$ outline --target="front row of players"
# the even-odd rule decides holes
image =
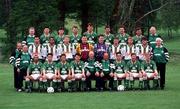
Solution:
[[[112,90],[116,90],[119,84],[120,85],[124,85],[126,90],[134,89],[134,84],[135,80],[139,80],[139,88],[142,89],[148,89],[151,87],[156,88],[157,88],[158,82],[158,74],[156,68],[155,62],[151,60],[150,54],[146,54],[145,56],[145,60],[141,64],[138,60],[136,54],[132,53],[131,55],[132,59],[129,62],[125,63],[121,54],[122,53],[116,53],[116,59],[112,64],[109,60],[109,54],[104,52],[103,59],[101,62],[96,61],[94,57],[94,52],[90,51],[89,54],[89,58],[85,64],[82,60],[81,62],[80,54],[76,54],[75,56],[75,60],[71,62],[71,64],[67,62],[65,53],[61,55],[60,60],[57,64],[52,61],[52,55],[50,52],[47,57],[47,61],[43,64],[39,62],[38,55],[34,55],[33,61],[29,66],[27,71],[27,75],[25,78],[25,87],[27,92],[31,92],[31,91],[33,87],[33,82],[36,81],[38,82],[38,87],[39,91],[45,91],[48,87],[52,87],[57,91],[65,91],[66,89],[69,91],[78,91],[76,90],[87,91],[92,90],[92,86],[91,84],[92,80],[95,80],[95,89],[101,91],[107,89]],[[153,86],[150,86],[149,81],[149,80],[153,80]],[[65,88],[65,82],[69,83],[67,84],[68,88]],[[108,87],[107,85],[107,81],[109,81]]]

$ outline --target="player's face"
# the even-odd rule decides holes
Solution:
[[[23,50],[22,48],[23,52],[28,52],[28,46],[24,45],[26,46],[23,46]]]
[[[148,54],[146,54],[146,60],[149,61],[150,59],[150,55]]]
[[[161,40],[157,40],[156,43],[157,46],[159,46],[163,43],[162,42]]]
[[[52,55],[48,55],[48,57],[47,58],[49,62],[52,62]]]
[[[110,28],[105,28],[105,32],[108,33],[110,33]]]
[[[87,41],[87,37],[82,37],[82,43],[86,43]]]
[[[156,35],[156,28],[152,27],[150,29],[150,33],[154,35],[155,33]]]
[[[37,55],[35,55],[34,58],[34,62],[38,62],[39,59]]]
[[[55,42],[53,38],[50,38],[49,41],[50,44],[54,44]]]
[[[147,40],[142,40],[142,44],[145,45],[147,44]]]
[[[64,62],[66,61],[66,56],[61,56],[61,61]]]
[[[114,44],[118,44],[119,42],[119,40],[118,39],[114,39]]]
[[[92,52],[89,53],[89,58],[93,59],[94,57],[94,53]]]
[[[123,28],[119,28],[119,32],[122,34],[126,33],[125,32],[125,29]]]
[[[45,28],[44,31],[45,34],[49,34],[50,31],[49,28]]]
[[[90,33],[91,32],[93,31],[93,26],[88,26],[87,29]]]
[[[72,31],[74,34],[78,33],[78,29],[77,28],[73,28]]]
[[[35,44],[39,44],[40,42],[39,38],[36,37],[34,40]]]
[[[137,58],[136,55],[132,55],[131,57],[133,62],[136,61]]]
[[[105,37],[101,36],[99,38],[99,43],[103,43],[104,42],[104,38]]]
[[[65,44],[69,43],[70,39],[67,37],[64,38],[64,43],[67,43]]]
[[[137,30],[136,33],[136,35],[140,36],[142,33],[142,31],[141,30]]]
[[[79,62],[80,60],[80,56],[76,55],[75,58],[75,60]]]
[[[133,39],[131,38],[128,39],[128,44],[133,44]]]
[[[59,30],[58,33],[60,35],[64,35],[64,30]]]
[[[16,49],[17,48],[19,50],[23,49],[22,48],[22,44],[21,43],[17,43]]]
[[[35,34],[35,30],[33,29],[29,29],[29,33],[30,35],[34,35]]]
[[[105,59],[103,60],[108,60],[109,58],[109,57],[108,53],[104,53],[103,58]]]
[[[119,53],[117,56],[116,54],[116,59],[119,61],[123,60],[122,59],[122,57]]]

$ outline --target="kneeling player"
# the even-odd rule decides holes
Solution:
[[[130,81],[130,88],[132,89],[134,86],[134,81],[135,79],[139,79],[139,86],[141,90],[143,87],[143,80],[141,71],[140,67],[141,69],[140,63],[137,59],[137,57],[135,53],[132,53],[131,55],[131,59],[127,64],[127,70],[126,68],[127,72],[128,74],[129,72],[130,79],[129,77]]]
[[[53,60],[53,54],[51,53],[50,52],[47,56],[47,60],[44,64],[42,69],[43,73],[43,89],[45,89],[46,91],[47,87],[53,86],[52,87],[56,90],[57,90],[59,83],[60,85],[59,81],[60,83],[60,78],[58,73],[56,69],[55,62],[53,62],[52,58]],[[52,84],[51,86],[51,82],[52,80]]]
[[[61,80],[60,85],[60,91],[64,91],[65,88],[64,83],[66,81],[68,81],[68,91],[71,91],[71,79],[70,70],[70,66],[68,62],[66,60],[66,55],[65,54],[61,54],[60,60],[61,60],[57,65],[57,70],[60,75]]]
[[[142,66],[142,70],[144,82],[144,88],[147,89],[148,88],[149,89],[150,88],[149,81],[150,80],[154,79],[153,80],[153,88],[157,88],[156,87],[158,84],[158,73],[156,67],[156,65],[154,61],[149,58],[151,58],[150,54],[145,54],[145,61],[143,61]]]
[[[94,53],[95,52],[91,51],[89,53],[89,58],[85,64],[86,78],[86,82],[87,90],[91,90],[92,86],[91,88],[91,80],[94,80],[92,79],[96,80],[96,85],[95,83],[96,89],[100,89],[99,78],[99,74],[98,70],[99,70],[97,66],[98,62],[96,60],[95,62]]]
[[[27,72],[27,76],[25,77],[26,83],[25,81],[27,89],[26,91],[29,92],[31,92],[32,88],[32,82],[35,81],[39,81],[39,88],[42,86],[41,81],[42,83],[42,79],[41,76],[42,78],[41,71],[42,63],[40,62],[39,61],[38,55],[34,55],[33,61],[29,66]]]
[[[80,54],[76,54],[75,56],[75,60],[73,62],[72,60],[71,66],[72,78],[73,90],[77,90],[78,86],[78,80],[79,82],[79,87],[81,91],[84,91],[86,87],[85,84],[85,78],[84,63],[79,59],[81,58]]]
[[[101,69],[100,74],[100,79],[101,77],[100,81],[101,79],[100,85],[101,83],[101,90],[105,89],[106,88],[105,86],[106,80],[105,82],[106,79],[109,80],[109,85],[108,89],[111,90],[114,88],[113,85],[114,75],[112,71],[111,64],[109,60],[109,56],[108,53],[104,53],[103,58],[103,59],[100,66]]]
[[[114,73],[114,81],[116,89],[117,87],[117,86],[122,84],[122,80],[124,80],[124,84],[126,88],[128,88],[129,78],[129,74],[125,72],[125,66],[126,68],[125,64],[126,65],[124,61],[122,60],[122,56],[120,52],[119,52],[117,53],[116,54],[116,59],[114,63],[113,62],[114,68],[113,67]]]

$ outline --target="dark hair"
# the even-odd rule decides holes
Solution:
[[[141,41],[142,40],[147,40],[147,37],[142,37]]]
[[[87,26],[93,26],[93,24],[92,23],[88,23]]]
[[[121,52],[117,52],[116,55],[121,55]]]
[[[37,38],[39,38],[39,36],[35,36],[34,39]]]
[[[104,37],[104,35],[103,34],[99,34],[98,37],[99,38],[100,37]]]
[[[64,30],[64,27],[60,27],[59,30]]]
[[[133,55],[136,55],[136,53],[131,53],[131,57]]]
[[[62,53],[60,57],[65,56],[66,58],[66,56],[63,52],[63,55]]]
[[[106,30],[106,28],[110,28],[109,24],[108,26],[107,24],[105,27]]]
[[[76,53],[75,56],[80,56],[80,57],[82,56],[78,53]]]
[[[53,54],[52,53],[48,53],[47,56],[49,55],[53,56]]]
[[[78,28],[78,27],[74,25],[72,28]]]

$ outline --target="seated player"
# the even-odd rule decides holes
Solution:
[[[108,89],[111,90],[114,88],[113,85],[114,75],[111,69],[112,69],[111,66],[112,68],[110,61],[109,62],[109,57],[108,53],[104,53],[103,56],[103,60],[101,62],[100,69],[101,67],[100,76],[100,82],[101,90],[106,89],[105,85],[106,81],[105,82],[106,79],[109,80],[109,85]]]
[[[67,81],[68,81],[68,91],[71,91],[72,86],[71,85],[72,82],[71,81],[72,76],[71,78],[70,64],[66,61],[66,55],[65,54],[61,54],[60,59],[60,61],[57,65],[57,70],[59,75],[60,73],[60,80],[61,78],[60,87],[59,91],[64,91],[65,89],[64,82]]]
[[[143,80],[141,71],[141,67],[140,63],[137,59],[137,57],[135,53],[132,53],[131,55],[131,59],[127,64],[127,69],[126,70],[130,77],[129,80],[130,78],[130,89],[133,89],[134,87],[134,81],[135,79],[139,79],[139,86],[141,90],[143,87]]]
[[[126,88],[128,88],[129,80],[129,75],[130,74],[126,73],[125,69],[126,65],[124,61],[122,60],[122,56],[120,52],[116,53],[116,59],[113,64],[114,66],[113,71],[114,69],[114,82],[116,89],[118,85],[122,85],[122,80],[124,80],[124,84]]]
[[[75,91],[78,89],[76,88],[80,88],[81,91],[84,91],[86,87],[85,86],[85,76],[84,63],[79,59],[81,59],[81,55],[79,54],[75,54],[75,59],[76,60],[72,61],[71,66],[72,80],[72,85],[73,91]],[[79,87],[78,87],[78,83],[79,83]]]
[[[87,90],[91,90],[92,88],[91,84],[91,80],[96,80],[95,87],[96,85],[96,89],[100,89],[99,78],[99,71],[98,73],[99,69],[97,66],[98,62],[95,60],[94,56],[94,52],[92,51],[89,52],[89,57],[87,61],[85,63],[86,79],[86,82]]]
[[[39,62],[39,59],[37,54],[35,54],[33,60],[33,61],[29,66],[27,70],[27,76],[25,77],[25,81],[27,89],[26,90],[27,92],[31,92],[32,88],[32,82],[37,81],[39,82],[38,86],[39,84],[39,89],[43,88],[42,87],[42,76],[41,72],[42,64],[43,63]]]
[[[150,54],[146,54],[145,57],[145,61],[143,61],[141,67],[142,65],[142,70],[144,81],[144,88],[147,89],[148,88],[149,89],[150,88],[149,81],[149,80],[153,80],[153,88],[158,88],[156,87],[158,83],[158,74],[155,62],[152,60],[151,61],[151,57]]]
[[[58,73],[56,69],[55,62],[53,62],[53,55],[52,53],[48,53],[47,58],[47,60],[43,65],[42,71],[43,75],[43,85],[44,87],[42,88],[46,90],[48,86],[49,87],[53,87],[56,91],[57,90],[60,83],[60,78]],[[52,80],[52,84],[51,86],[51,82]]]

